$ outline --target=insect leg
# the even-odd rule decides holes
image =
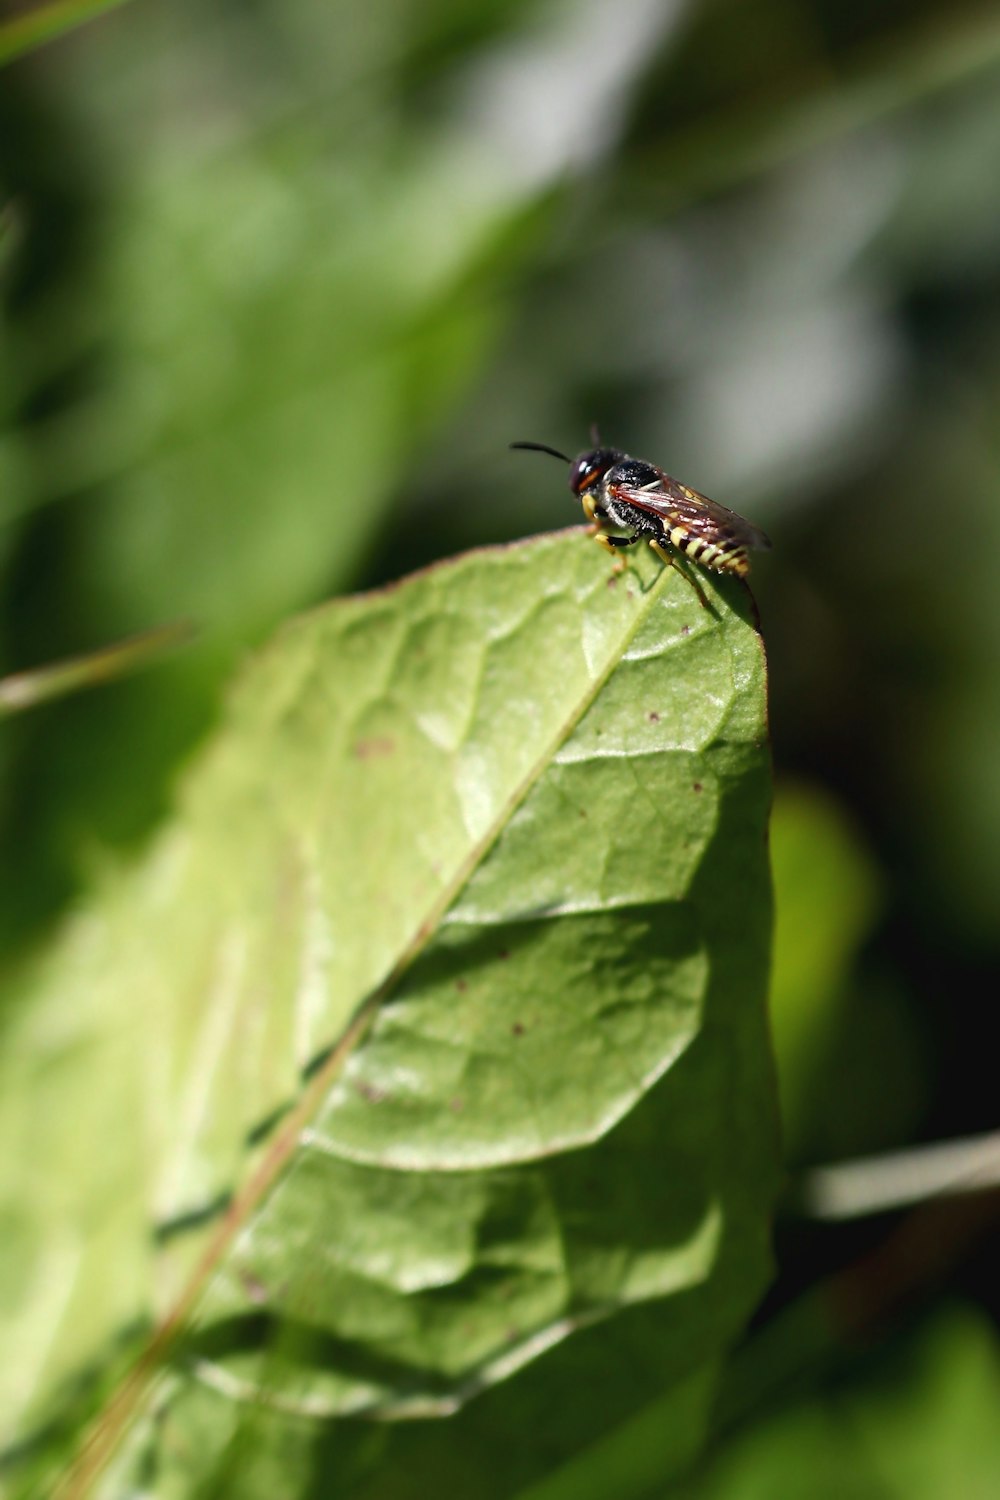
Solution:
[[[711,608],[709,602],[699,582],[686,568],[682,568],[677,559],[658,538],[650,538],[649,543],[652,550],[668,565],[677,569],[690,584],[696,593],[702,606],[707,609]]]
[[[584,492],[580,497],[584,514],[592,532],[596,532],[599,527],[600,521],[606,514],[600,506],[595,495],[591,496]]]
[[[620,549],[629,547],[643,539],[639,533],[628,537],[613,536],[598,530],[595,535],[595,541],[614,555]],[[621,572],[626,565],[624,558],[616,557],[615,572]]]

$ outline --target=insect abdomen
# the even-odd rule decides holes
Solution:
[[[742,577],[749,573],[749,561],[745,550],[738,546],[708,541],[692,533],[682,526],[674,526],[669,533],[669,540],[674,547],[683,552],[700,565],[719,572],[730,572]]]

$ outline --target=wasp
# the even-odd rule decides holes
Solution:
[[[573,459],[546,444],[516,441],[510,447],[548,453],[569,465],[569,488],[580,500],[595,540],[612,553],[645,540],[666,564],[676,566],[674,553],[681,552],[705,568],[746,578],[750,568],[748,549],[769,550],[770,540],[741,516],[678,481],[653,464],[608,447],[597,446]],[[690,579],[703,605],[707,606],[705,595],[695,579]],[[610,535],[604,528],[610,524],[630,534]]]

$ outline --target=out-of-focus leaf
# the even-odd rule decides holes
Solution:
[[[770,88],[752,96],[749,108],[744,100],[675,129],[640,160],[642,190],[667,197],[672,205],[738,183],[849,134],[857,132],[955,85],[973,86],[982,72],[996,69],[1000,52],[1000,29],[995,18],[972,6],[967,14],[953,15],[945,25],[928,26],[925,22],[888,28],[877,46],[853,49],[853,55],[842,57],[835,78],[787,81],[779,68]],[[735,48],[746,55],[745,39],[729,17]],[[709,13],[709,26],[719,23],[719,11]]]
[[[148,664],[166,650],[177,645],[190,635],[190,627],[182,622],[161,628],[82,656],[0,678],[0,718],[38,705],[51,699],[114,679]]]
[[[893,1343],[848,1383],[841,1380],[809,1397],[796,1399],[721,1446],[712,1464],[674,1494],[705,1500],[772,1500],[776,1497],[810,1495],[822,1500],[873,1500],[886,1495],[905,1495],[910,1500],[934,1500],[954,1495],[966,1500],[993,1500],[1000,1480],[1000,1429],[995,1419],[1000,1397],[1000,1359],[995,1330],[980,1316],[963,1307],[942,1311],[916,1333]]]
[[[88,877],[92,845],[136,840],[163,811],[168,774],[216,712],[219,686],[241,652],[291,612],[353,585],[380,546],[389,572],[401,572],[419,528],[397,516],[435,428],[467,389],[514,308],[508,293],[551,209],[539,196],[565,169],[562,156],[541,180],[495,169],[500,147],[449,84],[450,131],[437,112],[417,111],[403,123],[392,80],[428,24],[423,14],[285,4],[248,11],[220,4],[133,8],[61,63],[60,90],[75,139],[87,143],[85,208],[79,206],[60,275],[49,265],[16,300],[5,342],[6,398],[17,419],[0,445],[0,510],[46,536],[34,549],[11,635],[38,660],[70,653],[80,638],[119,638],[162,618],[189,617],[201,630],[199,646],[158,681],[155,704],[137,683],[123,688],[100,716],[75,706],[44,735],[33,725],[11,742],[3,849],[27,848],[31,871],[0,861],[0,936],[18,940]],[[18,187],[28,230],[22,259],[27,271],[58,236],[42,237],[50,178]]]
[[[952,1491],[972,1500],[990,1500],[1000,1482],[1000,1431],[994,1418],[1000,1401],[1000,1358],[995,1327],[971,1308],[953,1308],[940,1313],[901,1354],[895,1372],[868,1399],[862,1390],[849,1403],[860,1445],[869,1451],[874,1465],[899,1493],[929,1500]]]
[[[704,610],[687,581],[648,558],[619,578],[578,534],[466,557],[385,592],[323,609],[287,627],[244,675],[222,730],[185,787],[178,816],[142,869],[115,882],[77,922],[11,1017],[0,1097],[7,1151],[5,1285],[16,1287],[3,1410],[36,1425],[59,1411],[59,1386],[102,1358],[123,1330],[173,1309],[181,1324],[182,1383],[149,1430],[161,1493],[194,1493],[217,1463],[243,1496],[264,1492],[238,1459],[257,1396],[296,1416],[446,1414],[472,1397],[464,1460],[486,1470],[480,1494],[508,1494],[567,1461],[669,1385],[715,1360],[746,1314],[766,1272],[766,1213],[775,1178],[774,1112],[764,1012],[770,913],[764,835],[768,798],[763,652],[739,584],[722,580]],[[538,1403],[532,1372],[546,1351],[547,1445],[515,1450],[490,1422],[491,1400]],[[97,1427],[96,1459],[142,1410],[129,1389]],[[326,1428],[276,1424],[277,1442],[317,1445]],[[403,1445],[437,1443],[420,1423]],[[633,1370],[608,1390],[609,1363]],[[522,1368],[507,1397],[491,1389]]]
[[[873,923],[879,903],[879,880],[871,860],[837,803],[818,787],[782,786],[776,798],[770,834],[775,895],[775,940],[770,1002],[778,1067],[783,1124],[792,1155],[797,1154],[812,1116],[817,1072],[828,1053],[842,1009],[847,978],[860,942]]]
[[[0,64],[8,62],[72,30],[93,18],[124,3],[124,0],[54,0],[48,4],[37,4],[17,16],[0,21]]]
[[[264,146],[210,154],[192,169],[183,159],[158,162],[153,188],[130,199],[108,236],[106,270],[117,291],[112,330],[115,360],[106,397],[63,421],[40,467],[54,494],[78,483],[81,470],[102,487],[90,501],[84,560],[124,614],[168,608],[212,625],[231,640],[246,640],[299,604],[354,576],[398,493],[416,442],[441,415],[486,350],[497,325],[497,308],[464,292],[498,237],[510,233],[507,251],[517,258],[516,208],[475,198],[443,173],[434,151],[412,148],[404,182],[387,178],[377,161],[336,172],[311,139],[287,132],[279,171]],[[443,216],[450,222],[447,242],[438,231]]]

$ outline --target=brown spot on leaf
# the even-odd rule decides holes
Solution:
[[[693,785],[693,792],[700,793],[703,789],[703,785],[699,782],[695,782]]]
[[[388,1095],[386,1090],[360,1080],[356,1085],[358,1093],[369,1102],[373,1104],[377,1104],[383,1102]]]
[[[466,992],[468,988],[468,981],[464,978],[461,977],[456,980],[455,985],[456,990],[462,993]]]
[[[396,741],[390,736],[373,736],[356,741],[354,748],[354,753],[357,758],[363,761],[384,758],[393,754],[396,748]]]
[[[504,961],[508,960],[510,956],[509,950],[503,949],[498,951],[497,956],[499,960]]]
[[[257,1305],[265,1304],[268,1299],[268,1290],[263,1281],[253,1272],[246,1268],[241,1267],[238,1271],[238,1277],[249,1301]]]
[[[524,1035],[525,1031],[525,1027],[523,1023],[519,1022],[515,1022],[511,1028],[512,1034],[517,1037]]]
[[[660,714],[654,711],[650,711],[648,714],[648,718],[649,722],[654,723],[660,722]]]

